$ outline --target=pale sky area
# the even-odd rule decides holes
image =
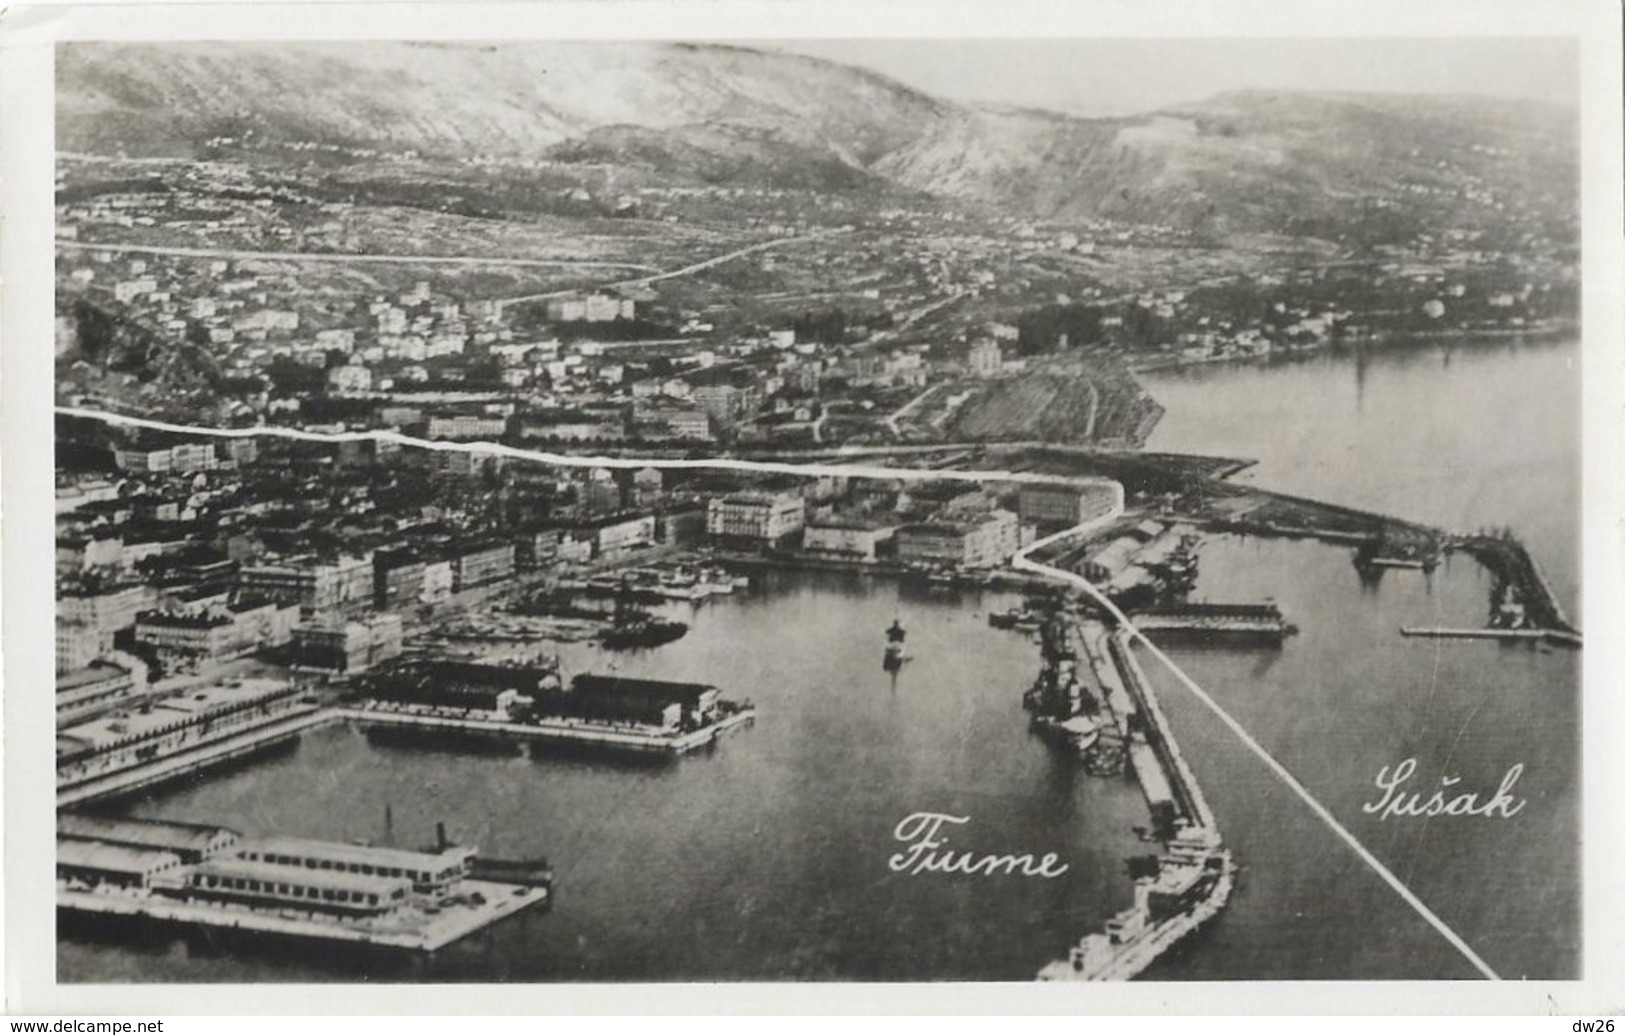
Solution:
[[[1329,91],[1472,94],[1535,99],[1573,105],[1578,99],[1578,44],[1572,39],[1533,37],[1470,39],[1244,39],[828,40],[764,41],[756,46],[788,50],[872,69],[931,94],[955,100],[1043,108],[1085,115],[1133,114],[1241,88]]]

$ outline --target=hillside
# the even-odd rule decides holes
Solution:
[[[458,158],[485,155],[632,169],[674,183],[720,183],[837,191],[886,183],[1035,219],[1148,221],[1220,235],[1258,231],[1336,238],[1492,225],[1507,205],[1535,206],[1553,222],[1571,219],[1577,194],[1574,112],[1544,105],[1463,98],[1237,93],[1134,118],[1085,119],[1044,112],[974,107],[935,99],[879,75],[813,58],[736,47],[647,43],[547,43],[502,45],[374,44],[252,44],[72,44],[59,51],[58,135],[63,150],[196,158],[211,138],[230,137],[240,145],[309,141]]]

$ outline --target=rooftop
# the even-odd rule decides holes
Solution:
[[[434,872],[459,862],[465,856],[473,854],[474,848],[452,846],[445,853],[431,853],[385,847],[367,846],[294,837],[272,835],[243,842],[240,847],[244,851],[278,854],[301,858],[310,858],[370,865],[375,867]]]
[[[156,820],[148,820],[59,812],[57,818],[57,836],[144,846],[151,848],[183,848],[200,851],[208,849],[221,834],[235,837],[235,832],[226,828],[197,824]]]
[[[407,879],[316,869],[299,866],[271,864],[235,858],[221,858],[207,861],[196,866],[192,872],[199,874],[241,878],[273,884],[281,883],[299,886],[368,893],[387,893],[397,888],[407,888],[411,882]]]
[[[120,666],[104,661],[93,661],[89,666],[68,672],[58,676],[56,682],[56,689],[58,693],[74,690],[102,682],[128,677],[131,671]]]
[[[146,848],[138,848],[93,841],[58,837],[57,842],[57,864],[127,873],[144,873],[160,867],[180,864],[179,857],[170,852]]]

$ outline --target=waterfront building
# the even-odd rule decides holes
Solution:
[[[510,542],[486,542],[466,545],[455,548],[451,561],[453,580],[453,593],[511,578],[515,570],[515,545]]]
[[[279,836],[248,839],[239,845],[237,855],[240,860],[265,866],[297,868],[318,873],[344,873],[363,877],[405,881],[415,892],[438,893],[469,875],[476,849],[466,846],[448,846],[438,852],[425,852]]]
[[[139,712],[119,712],[59,730],[56,742],[58,788],[62,789],[281,720],[298,706],[297,691],[284,682],[272,680],[231,680],[187,690],[160,700]]]
[[[56,845],[56,879],[69,886],[79,886],[87,888],[108,887],[127,889],[148,889],[166,876],[177,874],[183,865],[182,860],[171,852],[90,841],[58,838]]]
[[[599,559],[617,558],[654,545],[655,541],[655,519],[653,515],[622,516],[607,519],[597,524],[593,537],[595,557]]]
[[[151,651],[160,664],[170,672],[189,670],[201,665],[231,659],[288,643],[300,614],[299,606],[260,599],[244,599],[200,613],[147,612],[137,620],[134,630],[135,642]]]
[[[379,614],[356,620],[328,617],[316,619],[295,629],[293,639],[296,665],[337,672],[357,672],[400,655],[403,649],[404,627],[399,614]]]
[[[650,702],[663,707],[675,704],[679,708],[682,722],[691,727],[703,725],[715,719],[720,702],[720,691],[716,687],[705,684],[586,674],[580,674],[571,679],[569,695],[606,701],[617,698]]]
[[[1116,482],[1100,480],[1089,483],[1024,483],[1019,487],[1017,511],[1022,520],[1036,524],[1069,527],[1112,513],[1122,502],[1122,486]]]
[[[802,497],[788,493],[778,494],[754,492],[741,492],[713,498],[708,503],[706,532],[710,535],[725,540],[743,541],[758,545],[776,545],[805,526],[806,503]]]
[[[138,819],[59,811],[57,817],[57,835],[59,839],[97,842],[125,847],[169,852],[185,863],[194,864],[219,855],[235,847],[241,838],[237,832],[224,827],[164,820]]]
[[[890,540],[897,530],[895,524],[858,517],[832,517],[807,522],[801,548],[808,553],[839,559],[871,563],[877,559],[877,551],[880,545]]]
[[[109,710],[132,703],[138,697],[136,675],[131,669],[105,661],[92,661],[85,666],[59,674],[56,680],[56,725],[60,727],[82,721]]]
[[[1002,510],[993,511],[959,520],[927,522],[903,526],[896,531],[895,538],[898,559],[906,563],[930,566],[952,566],[968,568],[989,568],[1001,566],[1020,548],[1020,521],[1014,513]]]
[[[688,545],[696,542],[705,534],[708,516],[706,506],[694,506],[662,512],[656,515],[656,538],[661,545],[670,546]]]
[[[403,879],[353,875],[347,872],[320,871],[250,862],[239,859],[211,860],[192,869],[185,875],[183,896],[189,900],[227,902],[271,908],[300,908],[316,912],[346,915],[377,914],[397,908],[405,903],[411,885]]]

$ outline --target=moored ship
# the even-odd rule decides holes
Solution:
[[[687,623],[659,617],[633,603],[629,589],[618,600],[611,626],[600,635],[599,643],[606,648],[614,650],[657,647],[676,640],[687,634]]]

